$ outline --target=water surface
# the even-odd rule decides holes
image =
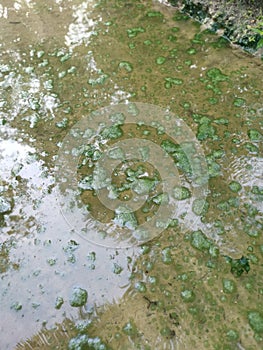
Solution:
[[[208,31],[203,31],[199,24],[157,1],[47,1],[41,4],[31,1],[2,1],[0,3],[1,39],[0,84],[1,88],[0,105],[0,238],[1,307],[0,338],[1,349],[12,349],[41,330],[40,335],[19,348],[50,349],[55,346],[66,348],[70,337],[76,337],[79,332],[68,320],[95,319],[86,332],[92,338],[96,337],[113,349],[260,349],[263,343],[263,289],[262,270],[263,248],[262,234],[263,230],[263,155],[262,61],[230,47],[227,41]],[[209,176],[207,197],[194,230],[182,228],[183,213],[159,236],[142,246],[119,250],[94,244],[78,233],[65,221],[57,200],[58,180],[55,169],[63,139],[82,118],[106,106],[136,101],[155,105],[171,111],[177,117],[182,119],[195,135],[205,155]],[[78,308],[70,306],[70,297],[76,285],[89,293],[86,305]],[[114,218],[93,198],[93,213],[110,225]],[[179,159],[174,162],[183,184],[193,191],[193,185]],[[92,192],[83,194],[83,207],[90,203]],[[187,199],[177,198],[179,204],[187,207]],[[138,221],[145,218],[145,212],[138,215]],[[136,137],[141,137],[140,131],[133,130]],[[147,168],[148,174],[153,176],[153,169]],[[78,349],[72,341],[71,348]]]

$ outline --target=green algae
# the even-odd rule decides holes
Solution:
[[[162,141],[161,146],[165,151],[166,152],[172,156],[180,169],[187,174],[191,175],[192,173],[192,167],[188,158],[182,147],[184,145],[178,145],[173,142],[169,140],[166,140]]]
[[[144,31],[146,30],[142,27],[135,27],[133,28],[127,29],[127,34],[129,38],[133,38],[137,36],[138,34],[146,32]]]
[[[129,73],[131,73],[133,71],[133,67],[131,63],[127,61],[121,61],[118,66],[119,66],[120,69],[123,69]]]
[[[130,229],[134,229],[138,226],[138,222],[136,216],[128,207],[124,206],[119,206],[115,211],[115,216],[113,221],[118,225],[122,227],[126,227]]]
[[[231,341],[237,341],[239,339],[239,335],[238,331],[237,331],[234,329],[229,329],[228,331],[227,329],[226,335],[227,339]]]
[[[211,243],[206,237],[201,230],[197,230],[199,231],[192,232],[191,237],[191,245],[195,248],[202,251],[210,249]]]
[[[207,70],[206,74],[208,78],[212,81],[213,84],[216,84],[220,82],[228,81],[229,79],[229,77],[221,72],[221,70],[217,68],[212,68],[208,70]]]
[[[131,320],[125,324],[122,329],[123,333],[125,333],[127,335],[132,336],[137,335],[138,331],[136,326],[133,320]]]
[[[196,199],[193,201],[192,208],[193,212],[197,215],[205,215],[207,212],[209,208],[209,204],[206,200],[202,199]]]
[[[160,56],[156,58],[156,63],[159,65],[161,65],[165,63],[166,59],[164,56]]]
[[[245,99],[238,97],[239,98],[235,98],[233,102],[233,105],[236,107],[241,107],[245,106],[246,102]]]
[[[187,199],[191,197],[191,192],[188,188],[184,187],[175,187],[173,190],[173,195],[175,199],[179,200],[183,200]]]
[[[236,285],[234,281],[232,280],[231,280],[224,278],[222,282],[223,286],[223,291],[228,294],[232,294],[232,293],[236,292]]]
[[[231,183],[230,181],[229,187],[231,191],[235,193],[239,192],[242,188],[241,184],[240,183],[236,181],[232,181]]]
[[[216,130],[214,126],[212,125],[210,120],[206,119],[201,122],[198,128],[197,139],[201,141],[206,139],[209,138],[214,139],[216,135]]]
[[[260,312],[256,311],[249,311],[248,314],[248,318],[249,324],[253,330],[255,332],[261,334],[263,333],[263,316]]]
[[[6,198],[1,196],[0,199],[0,214],[2,214],[7,213],[11,211],[12,207],[10,200],[11,199]]]
[[[63,297],[59,296],[56,298],[55,305],[55,309],[58,309],[59,310],[62,306],[64,304],[64,300]]]
[[[143,293],[145,293],[147,289],[146,284],[144,282],[140,281],[139,281],[135,283],[135,288],[138,292]]]
[[[183,290],[181,293],[181,297],[184,302],[190,303],[194,301],[195,299],[195,293],[191,290],[185,289],[187,290]]]
[[[178,86],[183,84],[183,79],[177,78],[176,78],[169,77],[165,78],[165,85],[164,85],[166,89],[169,89],[173,87],[174,86]]]
[[[243,256],[239,259],[234,259],[228,256],[226,256],[226,261],[230,264],[231,268],[231,273],[236,277],[240,277],[244,272],[248,273],[250,270],[249,260],[245,257]]]
[[[132,188],[134,191],[136,193],[140,195],[146,194],[153,190],[154,189],[156,185],[156,181],[153,179],[146,177],[148,178],[139,178],[134,181],[133,180]]]
[[[119,275],[123,270],[123,269],[119,264],[115,263],[114,262],[113,273]]]
[[[190,55],[195,55],[197,51],[196,49],[191,47],[192,48],[187,49],[187,53]]]
[[[14,302],[11,306],[11,310],[12,309],[16,311],[18,311],[22,310],[22,304],[21,303],[17,301],[18,302]]]
[[[172,249],[169,247],[167,247],[162,250],[162,260],[164,264],[169,264],[173,263],[172,253]]]
[[[112,126],[105,128],[104,128],[100,134],[102,138],[103,139],[107,139],[105,140],[112,139],[116,139],[120,138],[123,134],[123,132],[120,126],[118,125],[112,125]]]
[[[69,302],[72,307],[80,307],[85,305],[87,301],[88,297],[88,294],[86,290],[82,288],[78,287],[74,287],[72,291],[71,295],[69,299]]]
[[[77,337],[73,338],[69,341],[68,348],[70,350],[110,350],[110,348],[104,344],[100,338],[99,337],[93,338],[85,334],[81,334],[83,335],[78,335]]]
[[[251,141],[258,141],[263,140],[263,137],[261,133],[256,129],[249,129],[248,132],[248,136]]]
[[[241,192],[230,193],[228,173],[235,179],[234,169],[228,161],[240,159],[245,156],[250,160],[254,157],[259,160],[260,150],[260,129],[256,121],[246,115],[247,109],[253,105],[252,90],[259,84],[252,77],[252,71],[247,68],[234,75],[232,66],[223,63],[228,54],[234,59],[229,50],[210,61],[211,48],[218,40],[205,37],[208,47],[196,33],[189,33],[189,38],[180,38],[180,31],[185,34],[185,28],[178,22],[175,30],[177,38],[171,37],[165,27],[157,31],[147,21],[146,14],[139,13],[140,20],[121,26],[113,14],[113,24],[107,28],[109,35],[103,33],[110,47],[116,47],[116,54],[107,52],[106,46],[95,39],[89,46],[95,53],[97,64],[107,73],[115,70],[109,79],[102,75],[92,75],[87,85],[87,75],[82,73],[83,60],[78,58],[87,55],[87,48],[76,48],[73,55],[63,62],[63,72],[60,84],[56,78],[65,50],[57,56],[48,55],[48,47],[44,49],[37,64],[33,61],[35,71],[42,77],[38,69],[45,69],[49,76],[44,86],[51,92],[57,91],[66,103],[54,109],[55,118],[53,123],[43,122],[44,114],[40,114],[41,101],[39,97],[30,100],[29,108],[38,113],[38,124],[30,133],[36,138],[39,132],[39,151],[43,138],[47,144],[44,148],[49,149],[48,137],[53,138],[51,143],[58,142],[80,115],[86,115],[89,111],[109,102],[117,89],[111,84],[111,79],[125,90],[134,93],[133,97],[159,104],[168,105],[194,129],[205,152],[210,174],[210,194],[206,200],[193,202],[193,213],[202,216],[203,232],[191,232],[189,240],[181,241],[181,229],[177,221],[166,230],[162,236],[142,249],[144,253],[132,267],[134,281],[144,282],[144,288],[136,284],[135,292],[140,293],[140,300],[134,294],[119,303],[115,314],[114,305],[108,306],[111,310],[107,319],[107,311],[102,311],[99,316],[100,321],[108,326],[83,331],[86,336],[82,341],[75,337],[70,346],[93,347],[92,339],[99,333],[101,341],[111,339],[114,345],[114,334],[119,342],[114,348],[144,347],[159,348],[154,342],[156,333],[162,335],[163,346],[169,347],[166,337],[175,348],[175,338],[189,348],[203,346],[210,348],[215,345],[215,338],[227,337],[227,341],[236,341],[235,336],[227,335],[222,323],[236,330],[246,347],[256,346],[252,337],[244,337],[244,321],[235,319],[236,315],[244,314],[251,309],[258,298],[258,288],[262,278],[258,273],[262,254],[257,252],[258,242],[262,229],[255,227],[255,220],[260,213],[254,200],[262,200],[262,188],[258,186],[245,186],[240,178]],[[218,296],[218,292],[222,287],[222,278],[231,269],[235,277],[247,278],[248,260],[253,266],[252,281],[247,282],[245,290],[238,283],[238,291],[243,295],[244,305],[232,303],[231,293],[225,292],[225,299]],[[180,145],[163,142],[162,147],[167,149],[179,169],[181,178],[191,173],[191,162]],[[234,256],[230,265],[221,259],[221,254],[230,247],[243,252],[247,244],[253,246],[256,254],[247,254],[247,261],[235,263]],[[126,179],[130,189],[136,184],[141,194],[154,190],[154,177],[146,184],[137,182],[142,171],[136,174],[129,172]],[[87,174],[81,189],[91,190],[103,188],[108,177],[95,173],[95,180]],[[129,333],[121,332],[132,311],[137,313],[135,337],[128,340]],[[78,252],[83,244],[75,242],[63,247],[67,255],[76,254],[75,270],[80,267]],[[251,81],[251,92],[249,83],[241,96],[245,101],[238,110],[239,116],[234,116],[233,103],[240,92],[237,86],[244,85]],[[87,149],[83,162],[92,166],[102,156],[98,149]],[[117,140],[125,135],[120,129],[100,135],[106,140]],[[137,41],[132,55],[122,47],[123,42],[127,48],[127,34]],[[125,209],[119,219],[121,225],[133,227],[134,218],[125,217]],[[166,57],[165,64],[155,65],[151,72],[145,71],[157,57]],[[133,6],[130,14],[120,13],[119,17],[129,21],[139,15]],[[114,159],[123,159],[123,154],[118,148],[108,155]],[[112,277],[124,265],[110,263]],[[131,64],[133,70],[129,72],[123,67],[119,67],[120,59]],[[156,195],[151,202],[158,206],[165,199],[163,195]],[[152,340],[151,346],[144,344],[145,338],[135,339],[139,332]],[[223,235],[218,248],[213,245],[214,234]],[[197,67],[203,60],[206,51],[208,61],[201,65],[209,68],[203,71]],[[194,50],[190,61],[185,48],[193,44]],[[246,192],[255,206],[244,206]],[[181,79],[183,83],[166,81],[166,76]],[[152,22],[161,25],[159,16],[150,17]],[[198,78],[202,75],[209,89],[205,89]],[[193,122],[192,114],[201,114],[200,119]],[[187,302],[187,296],[191,296],[192,291],[195,295],[195,300]],[[112,191],[118,194],[124,189],[117,186]],[[121,307],[124,311],[122,323],[116,316],[122,313]],[[226,321],[217,317],[228,312]],[[61,136],[53,136],[56,125]],[[150,304],[142,296],[149,292]],[[228,142],[235,137],[237,142],[230,146]],[[142,92],[138,87],[142,84],[148,88]],[[37,67],[47,55],[48,60],[43,61],[43,66]],[[240,208],[240,212],[235,210],[231,216],[232,208]],[[105,20],[109,17],[100,9]],[[180,327],[175,326],[178,320],[180,314]],[[126,28],[141,29],[128,32]],[[44,160],[49,164],[52,155]],[[218,202],[222,204],[221,211],[217,208]],[[68,119],[68,123],[62,124],[64,117]],[[116,326],[112,326],[112,319],[116,320]],[[69,77],[70,67],[75,67]],[[137,211],[136,222],[141,217]],[[184,108],[181,101],[188,101]],[[26,128],[24,120],[20,128]],[[248,136],[249,143],[242,142]],[[184,19],[177,14],[176,20]],[[175,281],[179,274],[184,277]],[[185,304],[180,291],[184,292]],[[220,347],[231,347],[224,343]],[[241,74],[247,74],[247,81]],[[212,104],[206,104],[210,97]],[[117,2],[123,7],[125,2]],[[240,201],[236,201],[233,197],[239,197]],[[147,315],[145,322],[142,314]],[[234,60],[237,66],[242,64]],[[206,335],[204,329],[210,330]],[[102,81],[96,80],[102,76]],[[63,311],[67,306],[65,301]],[[152,328],[153,332],[146,332]]]

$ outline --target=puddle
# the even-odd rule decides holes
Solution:
[[[30,1],[2,1],[0,5],[1,37],[0,72],[0,252],[1,296],[0,347],[4,349],[44,349],[61,348],[80,349],[88,345],[92,348],[104,344],[113,349],[261,349],[263,340],[262,220],[263,184],[263,155],[262,61],[230,47],[227,41],[206,30],[202,32],[199,24],[157,1],[50,1],[40,4]],[[151,226],[151,236],[131,236],[141,224],[152,221],[163,202],[178,210]],[[159,118],[144,111],[132,126],[121,122],[123,108],[135,107],[137,103],[146,106],[154,106]],[[166,202],[161,179],[169,176],[174,178],[171,202]],[[94,221],[112,230],[107,243],[98,237]],[[128,248],[119,249],[115,237],[119,229],[128,233]],[[113,184],[109,185],[108,176],[102,177],[97,164],[115,172]],[[104,109],[114,110],[111,128],[105,128]],[[78,133],[79,125],[83,125],[87,136]],[[187,138],[177,120],[188,128]],[[201,183],[205,188],[199,197],[196,192]],[[169,112],[174,130],[167,123]],[[197,168],[202,176],[192,176]],[[89,228],[93,239],[85,235]],[[92,126],[87,122],[93,114]],[[99,158],[104,151],[108,158]],[[201,154],[206,163],[199,162]],[[77,322],[89,321],[86,326]],[[135,153],[138,145],[141,153]],[[87,214],[91,224],[87,226]]]

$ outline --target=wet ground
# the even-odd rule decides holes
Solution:
[[[263,250],[263,152],[262,61],[230,47],[227,41],[208,31],[202,31],[199,24],[156,1],[48,1],[38,4],[29,0],[11,1],[0,0],[0,85],[1,89],[0,102],[0,311],[0,349],[85,349],[111,348],[116,349],[261,349],[263,345],[263,278],[262,272]],[[101,154],[117,141],[122,145],[125,139],[138,143],[140,138],[156,145],[156,156],[132,159],[132,144],[126,144],[131,154],[130,159],[116,152],[109,158],[119,160],[113,175],[113,186],[99,170]],[[137,229],[153,219],[164,201],[160,178],[167,167],[175,180],[170,203],[179,210],[169,217],[168,224],[155,222],[150,235]],[[139,199],[149,196],[144,205],[133,212],[124,210],[135,192]],[[114,107],[123,104],[131,107],[136,124],[124,123],[122,119],[126,107]],[[109,105],[114,128],[105,128],[107,113],[100,112]],[[148,116],[146,105],[127,103],[137,102],[156,106]],[[171,135],[171,125],[178,126],[175,141]],[[106,205],[100,202],[103,190],[107,190]],[[166,166],[168,157],[174,166],[175,171]],[[124,206],[110,207],[118,199]],[[157,150],[166,151],[162,159]],[[101,131],[94,136],[95,125]]]

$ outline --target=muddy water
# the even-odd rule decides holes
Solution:
[[[40,4],[32,1],[0,1],[1,40],[0,83],[1,88],[0,105],[0,242],[1,304],[0,349],[18,349],[47,349],[58,348],[83,349],[88,342],[91,349],[103,343],[113,349],[259,349],[263,347],[263,282],[262,277],[263,233],[263,153],[262,62],[230,47],[225,40],[208,31],[203,32],[198,24],[156,1],[46,1]],[[82,118],[103,107],[129,101],[153,104],[169,110],[184,121],[195,135],[205,155],[209,177],[207,196],[201,210],[197,227],[193,230],[182,229],[183,214],[157,237],[139,247],[124,249],[107,248],[89,241],[65,220],[57,200],[58,179],[55,170],[63,139]],[[92,190],[82,193],[83,205],[93,204],[92,215],[103,219],[110,226],[114,217],[103,212],[104,208],[92,196]],[[76,287],[87,291],[88,297],[79,308],[71,300]],[[190,186],[179,158],[177,163],[180,176]],[[177,196],[177,200],[184,205],[188,198]],[[154,169],[144,169],[150,176]],[[139,170],[131,166],[132,175]],[[83,326],[83,320],[91,323]]]

